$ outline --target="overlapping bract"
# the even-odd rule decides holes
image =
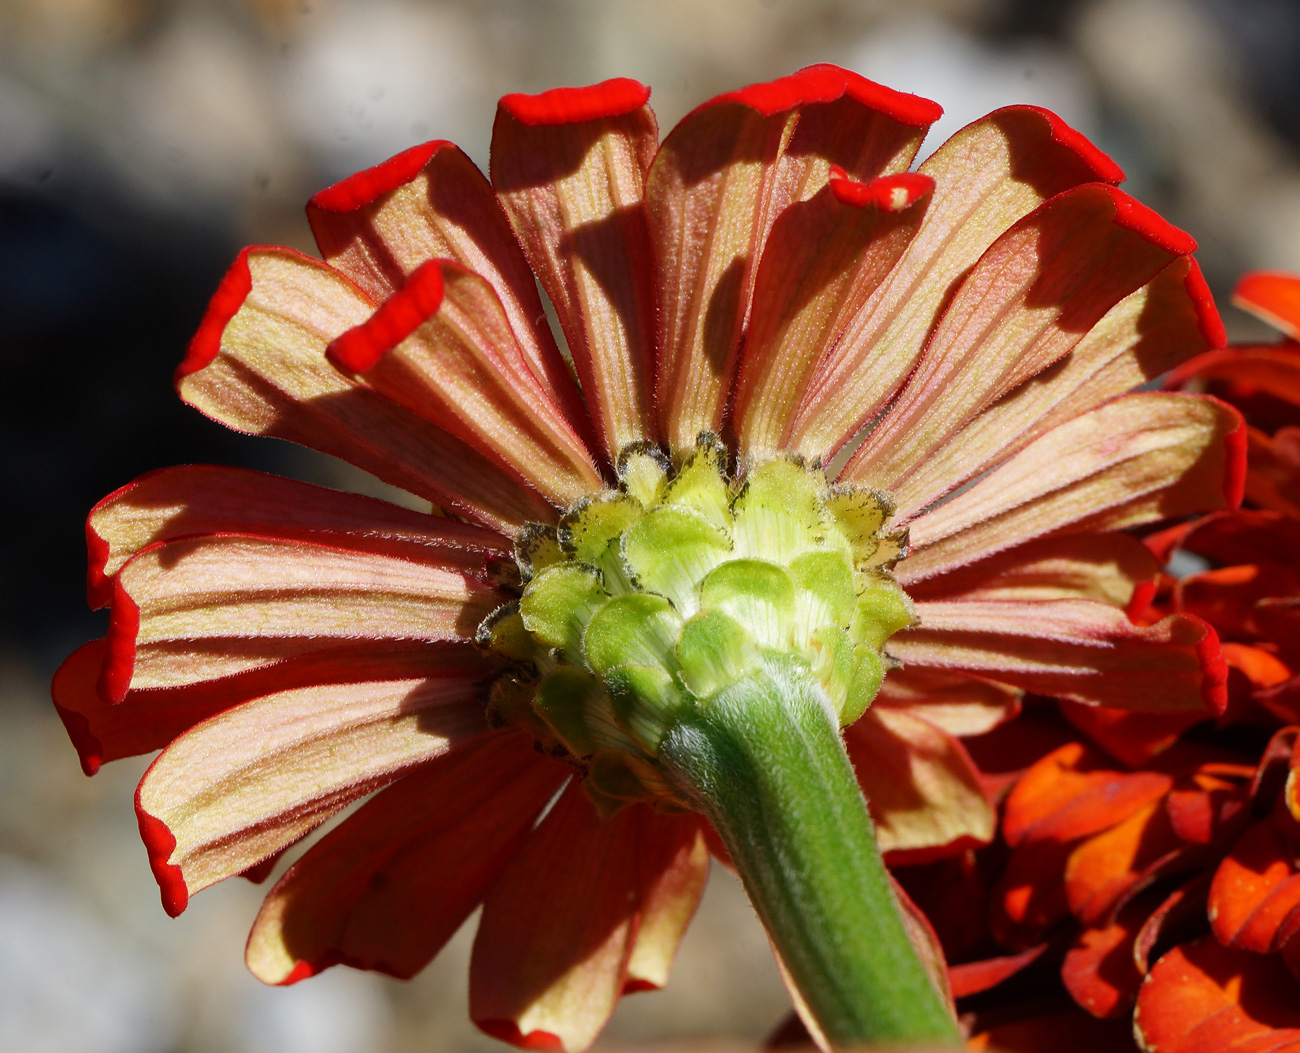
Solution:
[[[240,873],[260,879],[299,837],[367,794],[371,799],[306,851],[271,889],[248,942],[249,968],[266,982],[289,983],[338,962],[409,976],[426,963],[477,904],[484,905],[471,966],[471,1015],[489,1033],[531,1048],[585,1048],[625,991],[661,985],[705,880],[711,832],[695,817],[634,805],[601,820],[567,765],[532,751],[520,731],[488,727],[482,701],[505,660],[473,646],[483,616],[518,594],[511,543],[526,523],[554,523],[567,506],[614,481],[613,463],[629,443],[655,443],[679,458],[709,431],[733,448],[738,472],[780,452],[844,467],[841,479],[894,492],[914,547],[896,570],[922,621],[890,646],[904,662],[846,737],[886,849],[897,859],[929,858],[989,840],[994,819],[984,787],[957,736],[985,731],[1016,711],[1021,690],[1197,715],[1223,708],[1223,669],[1213,631],[1191,614],[1137,626],[1122,611],[1157,569],[1122,529],[1237,504],[1243,443],[1238,415],[1209,397],[1125,392],[1223,339],[1188,239],[1114,187],[1123,173],[1049,112],[1015,106],[973,123],[908,172],[937,105],[823,65],[706,102],[659,142],[646,88],[628,80],[502,99],[493,136],[490,181],[451,143],[422,145],[316,195],[307,210],[324,262],[274,247],[245,249],[221,285],[176,377],[182,399],[235,430],[286,438],[336,455],[433,503],[439,517],[231,468],[183,467],[150,474],[103,500],[88,519],[91,600],[111,607],[109,634],[74,653],[57,677],[54,696],[88,772],[106,760],[162,748],[136,796],[141,829],[169,911],[210,883]],[[546,323],[537,284],[555,307],[573,372]]]

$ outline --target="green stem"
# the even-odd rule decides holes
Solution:
[[[957,1025],[906,934],[865,804],[834,720],[819,688],[794,663],[767,659],[762,670],[728,686],[668,731],[660,755],[688,795],[713,822],[731,854],[752,901],[799,992],[828,1040],[837,1046],[876,1042],[960,1042]]]

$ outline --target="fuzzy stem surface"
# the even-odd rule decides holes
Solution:
[[[795,663],[770,657],[759,669],[732,684],[670,729],[659,753],[683,791],[714,824],[731,854],[753,904],[798,991],[826,1038],[836,1047],[873,1043],[961,1043],[956,1023],[908,938],[865,804],[830,707],[819,686]]]

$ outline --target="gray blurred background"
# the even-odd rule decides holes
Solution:
[[[662,129],[710,95],[819,61],[835,61],[891,86],[935,98],[947,111],[923,152],[967,122],[1007,102],[1047,105],[1090,136],[1129,172],[1128,190],[1200,240],[1200,261],[1221,297],[1246,268],[1300,269],[1300,0],[424,0],[0,0],[0,493],[0,866],[0,1049],[87,1053],[355,1053],[498,1049],[465,1019],[467,932],[410,985],[339,969],[288,990],[264,989],[242,971],[242,944],[261,891],[239,880],[203,893],[179,920],[166,919],[135,832],[130,793],[146,762],[120,762],[87,781],[48,703],[48,679],[63,656],[106,625],[84,607],[82,521],[92,502],[145,470],[187,460],[240,464],[337,485],[363,485],[351,474],[279,442],[234,436],[178,404],[169,375],[230,257],[247,241],[312,249],[301,206],[314,190],[420,140],[453,138],[484,167],[496,97],[625,74],[649,83]],[[711,1049],[754,1047],[789,1011],[763,936],[734,880],[716,875],[667,991],[625,999],[600,1048],[678,1048],[687,1035]],[[1230,332],[1241,339],[1265,333],[1224,304]]]

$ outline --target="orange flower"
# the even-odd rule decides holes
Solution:
[[[1078,1004],[1098,1018],[1132,1017],[1142,1048],[1153,1053],[1208,1053],[1222,1049],[1287,1049],[1299,1045],[1300,911],[1300,796],[1296,791],[1300,760],[1300,641],[1294,613],[1300,588],[1300,517],[1284,455],[1300,401],[1300,346],[1290,338],[1279,344],[1210,351],[1176,369],[1169,383],[1203,382],[1242,407],[1251,423],[1245,489],[1251,509],[1215,514],[1147,537],[1147,545],[1164,562],[1180,552],[1205,568],[1162,585],[1132,608],[1140,621],[1182,612],[1203,617],[1216,627],[1229,670],[1229,703],[1212,735],[1195,716],[1168,717],[1068,708],[1065,715],[1103,748],[1072,740],[1049,753],[1023,773],[1007,798],[1003,831],[1010,854],[992,889],[992,929],[1002,946],[1021,951],[1002,975],[1031,960],[1053,961],[1064,951],[1060,977]],[[1253,273],[1240,281],[1235,299],[1294,335],[1300,327],[1300,279]],[[987,962],[966,968],[993,981],[1001,978]]]
[[[175,378],[183,400],[234,429],[292,440],[338,456],[433,503],[434,516],[252,472],[191,465],[148,474],[99,503],[88,520],[91,602],[111,606],[109,633],[69,657],[54,683],[55,700],[85,765],[162,748],[136,794],[141,830],[169,913],[180,912],[193,892],[235,874],[264,878],[284,850],[352,802],[371,799],[307,850],[269,892],[247,945],[250,969],[268,983],[293,982],[337,962],[408,976],[424,966],[476,906],[484,905],[471,965],[471,1015],[486,1031],[530,1048],[583,1049],[625,992],[661,985],[705,880],[711,831],[656,777],[652,748],[631,752],[636,779],[618,783],[548,719],[533,668],[492,634],[548,545],[572,553],[591,504],[630,498],[647,510],[699,451],[717,451],[733,485],[783,460],[816,484],[821,515],[872,516],[853,573],[910,596],[879,698],[844,734],[887,851],[912,860],[988,841],[994,819],[974,766],[954,735],[983,731],[1016,711],[1022,689],[1078,701],[1199,715],[1223,707],[1223,669],[1214,632],[1194,615],[1135,625],[1123,608],[1159,568],[1126,528],[1238,503],[1243,439],[1237,412],[1210,397],[1128,391],[1223,339],[1188,238],[1118,189],[1119,168],[1052,114],[1028,106],[1003,109],[963,129],[912,173],[907,170],[938,107],[827,65],[705,102],[659,142],[646,88],[627,80],[502,99],[493,134],[490,183],[453,144],[421,145],[317,194],[307,209],[324,261],[279,248],[247,248],[222,282]],[[538,283],[556,310],[569,359],[547,326]]]

